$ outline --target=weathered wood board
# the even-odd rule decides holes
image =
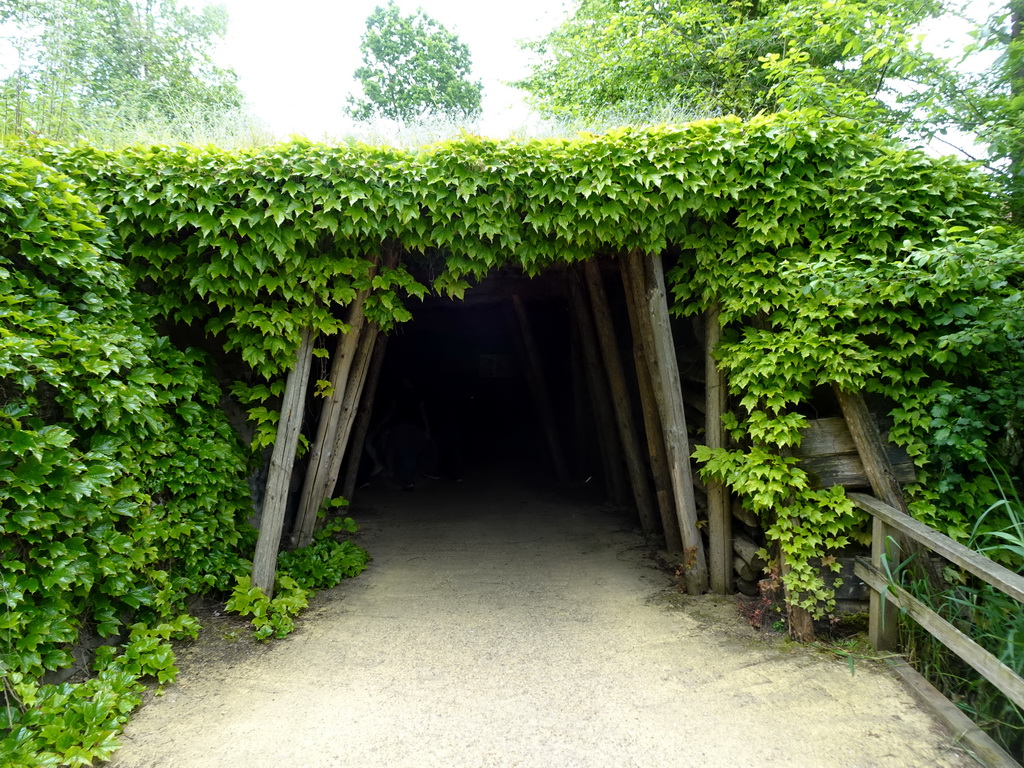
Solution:
[[[860,457],[844,418],[840,417],[809,420],[808,427],[803,430],[804,439],[800,447],[794,450],[794,455],[800,458],[800,466],[811,474],[814,487],[828,487],[837,485],[849,488],[866,488],[870,485]],[[902,484],[913,483],[916,478],[914,463],[901,447],[887,444],[887,453],[897,480]]]

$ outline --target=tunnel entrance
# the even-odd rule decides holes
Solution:
[[[379,464],[361,470],[361,484],[401,486],[392,455],[388,457],[388,430],[400,419],[415,421],[430,433],[429,455],[423,456],[416,482],[454,483],[480,477],[531,485],[584,485],[589,463],[582,454],[573,415],[579,391],[578,373],[573,368],[572,334],[564,271],[553,271],[532,279],[512,269],[491,275],[469,290],[462,300],[428,297],[410,308],[414,318],[392,331],[377,384],[367,441]],[[552,458],[549,434],[553,434],[570,470],[568,477],[560,477]],[[541,375],[547,406],[538,402],[538,393],[531,385],[531,375]],[[517,300],[528,320],[527,339],[513,303]],[[539,362],[539,371],[531,371],[531,350]]]
[[[690,354],[702,374],[707,363],[702,332],[689,321],[674,323],[669,313],[664,269],[660,256],[633,252],[615,257],[552,266],[531,277],[518,266],[496,269],[457,301],[430,296],[408,305],[408,321],[384,333],[362,309],[368,290],[354,301],[329,363],[324,359],[316,384],[318,412],[306,425],[316,427],[305,464],[290,544],[299,548],[310,542],[326,504],[342,496],[359,508],[362,487],[383,482],[393,491],[416,491],[430,483],[450,483],[451,489],[473,477],[491,480],[476,484],[478,503],[489,493],[496,502],[502,489],[553,487],[587,502],[609,500],[648,536],[687,558],[687,589],[698,594],[706,589],[708,572],[699,522],[686,413],[690,403],[725,389],[699,382],[696,400],[687,396],[679,365]],[[284,392],[275,455],[292,455],[302,420],[314,344],[311,329],[306,329]],[[724,552],[729,535],[728,504],[716,504],[713,538]],[[281,514],[282,483],[290,469],[276,473],[273,456],[267,486],[276,514]],[[259,572],[269,571],[270,557],[263,555]],[[731,564],[723,553],[715,560],[724,568]],[[422,284],[432,284],[431,275],[414,276]]]

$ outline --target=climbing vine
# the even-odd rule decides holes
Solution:
[[[0,658],[4,684],[0,728],[0,749],[13,765],[87,764],[113,750],[113,735],[138,701],[140,676],[171,680],[174,671],[169,639],[195,632],[183,608],[188,594],[230,587],[253,537],[243,521],[249,513],[244,454],[217,405],[220,395],[200,353],[175,349],[148,326],[146,304],[132,295],[125,271],[105,255],[109,235],[103,219],[72,182],[35,159],[16,156],[0,165],[0,199],[4,237],[0,252]],[[71,650],[84,630],[123,649],[97,655],[93,666],[101,675],[85,683],[39,685],[43,673],[72,665]]]
[[[1019,436],[1024,378],[1024,334],[1021,292],[1024,270],[1021,250],[998,225],[971,231],[957,227],[939,227],[931,244],[904,241],[895,254],[879,254],[858,250],[846,255],[788,257],[778,265],[779,295],[764,310],[757,328],[735,322],[717,354],[733,388],[740,396],[729,424],[737,449],[697,452],[707,474],[719,478],[743,495],[768,525],[766,533],[793,565],[787,584],[816,613],[831,606],[831,599],[810,559],[845,546],[851,538],[867,540],[866,520],[839,491],[810,488],[810,477],[788,453],[799,444],[816,395],[829,386],[869,393],[894,422],[888,437],[905,448],[917,465],[917,481],[906,489],[913,515],[956,538],[966,540],[977,516],[995,501],[991,466],[999,442]],[[737,295],[727,290],[718,297]]]
[[[256,532],[246,523],[253,509],[246,481],[248,455],[219,406],[223,394],[202,352],[176,348],[152,327],[152,297],[132,291],[126,268],[110,258],[110,233],[105,221],[75,183],[35,158],[12,154],[0,162],[0,327],[0,677],[0,752],[5,766],[88,765],[116,750],[116,733],[141,699],[142,681],[171,682],[176,672],[170,640],[194,637],[199,625],[185,611],[190,595],[231,591],[247,572]],[[318,542],[323,574],[357,573],[365,564],[365,554],[349,542]],[[97,652],[77,659],[71,654],[84,638],[92,638]],[[65,668],[73,673],[68,683],[47,684],[47,676]]]
[[[866,388],[907,404],[920,394],[904,371],[913,330],[894,313],[876,320],[853,300],[806,289],[841,271],[902,262],[959,229],[974,232],[996,222],[991,187],[956,161],[931,158],[810,112],[741,120],[729,118],[556,141],[495,141],[469,137],[416,151],[359,146],[329,147],[301,142],[239,153],[177,147],[101,153],[87,147],[70,150],[62,163],[86,177],[122,242],[137,280],[153,286],[160,311],[179,322],[201,322],[266,377],[279,377],[287,366],[303,325],[329,335],[345,329],[338,308],[369,287],[368,312],[383,326],[409,318],[401,298],[426,291],[401,265],[370,278],[382,248],[399,248],[403,264],[436,264],[430,288],[460,296],[470,281],[511,262],[534,274],[550,264],[584,260],[598,253],[679,249],[678,265],[669,273],[678,311],[692,314],[720,301],[730,334],[720,353],[738,402],[732,429],[745,448],[715,457],[700,453],[707,474],[717,474],[761,512],[768,535],[792,562],[786,584],[801,603],[819,611],[830,595],[810,561],[844,545],[857,530],[859,515],[841,492],[813,489],[795,461],[782,454],[800,441],[800,410],[820,385]],[[238,394],[252,403],[254,420],[263,420],[262,444],[270,439],[276,413],[264,403],[276,391],[258,382]],[[896,435],[919,457],[925,450],[907,437],[915,430],[897,413]],[[873,338],[880,332],[894,334],[885,346]],[[923,350],[932,338],[923,336],[912,349]]]
[[[364,292],[368,317],[385,329],[410,318],[409,301],[432,290],[456,297],[493,269],[512,264],[533,275],[548,266],[636,250],[678,255],[669,276],[677,312],[693,315],[719,303],[727,332],[718,353],[735,405],[727,418],[734,445],[696,453],[706,475],[719,477],[748,501],[792,566],[785,578],[795,600],[817,611],[831,596],[812,563],[860,534],[861,519],[840,489],[817,489],[790,454],[823,387],[865,390],[885,402],[895,424],[890,435],[920,464],[913,511],[955,534],[966,529],[968,510],[988,493],[978,471],[987,439],[1006,429],[997,414],[1020,410],[1021,369],[999,363],[1021,350],[1020,253],[999,228],[992,191],[984,179],[952,160],[933,159],[810,112],[739,120],[731,118],[569,139],[495,141],[470,136],[414,151],[358,145],[327,146],[303,141],[247,150],[157,146],[112,151],[38,144],[7,147],[0,170],[0,414],[0,672],[4,674],[3,748],[24,764],[84,764],[113,750],[113,735],[138,700],[140,677],[173,678],[168,640],[195,632],[183,609],[187,594],[220,589],[268,635],[285,632],[305,593],[328,570],[358,573],[367,561],[357,549],[323,547],[290,565],[279,606],[263,603],[244,581],[253,540],[246,475],[249,456],[218,407],[226,388],[248,408],[256,450],[272,443],[283,380],[304,329],[313,328],[322,356],[329,338],[347,330],[347,308]],[[85,627],[111,642],[95,659],[96,676],[84,683],[40,686],[42,674],[70,664],[69,649]],[[219,384],[210,373],[210,352],[235,359],[233,382]],[[208,353],[172,344],[158,329],[202,341]],[[69,700],[95,702],[86,714]]]

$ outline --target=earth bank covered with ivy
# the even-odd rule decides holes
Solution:
[[[0,590],[0,662],[4,685],[0,744],[16,765],[86,764],[115,750],[115,732],[138,701],[140,679],[173,680],[172,639],[196,632],[183,606],[192,593],[226,592],[263,635],[285,634],[308,589],[363,569],[366,554],[344,541],[350,521],[327,528],[305,560],[283,566],[274,606],[245,582],[254,541],[247,477],[255,455],[273,442],[279,396],[303,328],[314,328],[323,355],[332,336],[347,331],[344,308],[368,288],[367,315],[385,329],[410,318],[406,300],[433,291],[457,297],[495,268],[513,265],[533,275],[550,266],[637,250],[665,254],[677,313],[694,314],[719,304],[726,333],[718,355],[733,397],[728,422],[736,447],[695,454],[705,475],[719,477],[759,515],[768,538],[793,565],[785,577],[793,599],[820,615],[833,599],[812,562],[866,535],[865,522],[840,489],[816,489],[788,453],[799,442],[816,394],[833,385],[867,392],[888,405],[893,441],[905,447],[918,465],[918,484],[908,489],[913,514],[960,539],[994,495],[986,463],[994,449],[1013,461],[1024,388],[1020,246],[999,218],[994,192],[985,179],[957,161],[932,158],[811,112],[741,120],[730,118],[560,140],[488,140],[471,136],[415,151],[357,145],[328,146],[301,141],[251,150],[175,147],[8,146],[0,158]],[[84,682],[42,685],[44,674],[68,666],[75,641],[87,629],[108,641],[94,659],[95,676]],[[243,403],[256,434],[248,447],[238,440],[219,404],[227,394]],[[235,372],[226,383],[207,352],[171,343],[166,329],[188,329]],[[393,268],[377,266],[384,251],[401,257]]]

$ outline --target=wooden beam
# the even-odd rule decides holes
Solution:
[[[376,342],[357,416],[350,447],[347,451],[348,463],[343,481],[341,495],[345,498],[351,500],[355,492],[360,464],[372,416],[375,399],[388,341],[388,336],[379,336]]]
[[[900,486],[888,457],[887,447],[878,430],[876,423],[869,410],[861,393],[850,393],[833,384],[834,391],[860,457],[872,491],[877,497],[906,514],[908,510]]]
[[[896,648],[898,644],[898,618],[896,605],[890,600],[884,599],[882,592],[872,589],[869,594],[868,629],[868,640],[874,648],[880,651],[888,651]],[[893,552],[891,535],[893,531],[882,517],[872,517],[871,564],[876,569],[881,570],[884,557],[894,567],[900,558],[898,552]]]
[[[301,428],[312,360],[313,338],[312,328],[303,329],[294,367],[288,374],[279,417],[277,433],[271,458],[257,544],[253,559],[252,582],[269,598],[273,596],[277,560],[291,479]]]
[[[302,505],[295,529],[295,546],[302,547],[309,545],[318,526],[319,512],[325,502],[332,497],[346,452],[358,405],[369,368],[369,364],[379,331],[376,326],[364,322],[361,327],[351,355],[347,379],[342,381],[340,397],[333,397],[339,393],[332,393],[332,422],[323,436],[324,443],[319,455],[316,474],[307,474]]]
[[[933,712],[951,731],[954,743],[963,745],[971,756],[986,768],[1020,768],[1020,763],[1013,758],[959,708],[939,691],[902,658],[888,658],[885,663],[898,675],[918,701]]]
[[[855,573],[875,591],[888,593],[887,599],[906,612],[919,624],[974,669],[1018,706],[1024,707],[1024,680],[1005,664],[900,586],[890,583],[883,574],[861,558],[855,565]]]
[[[645,463],[641,459],[640,445],[619,349],[611,319],[611,310],[597,261],[592,259],[584,265],[584,274],[588,286],[593,314],[606,375],[612,395],[612,402],[631,486],[642,529],[645,534],[658,533],[660,529],[648,483]]]
[[[649,460],[653,475],[655,492],[668,552],[677,553],[684,551],[672,495],[671,478],[665,453],[664,438],[653,387],[639,316],[647,311],[644,302],[642,287],[635,284],[625,258],[619,258],[620,274],[623,284],[633,341],[634,368],[637,376]]]
[[[589,460],[594,454],[590,447],[593,443],[592,420],[593,409],[589,401],[588,384],[579,331],[574,318],[570,313],[570,354],[572,389],[574,444],[572,470],[576,478],[585,479],[591,475]],[[605,471],[606,492],[611,497],[610,475]],[[601,452],[601,460],[606,461],[602,447]]]
[[[733,590],[733,571],[732,520],[728,490],[718,479],[707,479],[709,554],[709,571],[711,591],[718,594],[730,594]],[[725,428],[722,420],[726,408],[727,392],[726,383],[713,354],[721,339],[720,309],[717,303],[709,308],[704,326],[705,334],[706,419],[705,428],[705,445],[711,450],[725,448]]]
[[[793,455],[800,460],[799,466],[811,474],[812,487],[828,487],[839,485],[849,488],[866,488],[870,485],[845,417],[839,416],[809,419],[806,427],[801,429],[802,443],[793,449]],[[887,455],[898,483],[904,485],[914,482],[916,478],[915,466],[905,450],[884,441]]]
[[[607,383],[601,371],[599,350],[591,314],[588,310],[581,276],[576,269],[569,274],[569,305],[580,342],[590,397],[596,419],[599,442],[610,492],[609,497],[616,505],[625,506],[627,499],[627,482],[623,469],[622,449],[615,428],[615,420],[610,401]]]
[[[809,474],[809,485],[813,488],[826,488],[837,486],[852,489],[863,489],[870,486],[863,468],[863,464],[858,453],[813,456],[804,457],[802,447],[793,453],[799,460],[798,466]],[[913,463],[909,461],[893,464],[893,469],[899,482],[906,484],[914,482],[916,478],[916,472]]]
[[[364,328],[351,373],[345,400],[342,406],[342,415],[338,438],[339,450],[335,453],[332,475],[338,478],[344,458],[353,450],[351,438],[358,415],[360,406],[378,347],[383,345],[379,328],[374,324],[367,324]],[[330,491],[326,498],[330,498]]]
[[[344,450],[344,445],[337,445],[343,406],[350,377],[365,322],[363,306],[370,291],[362,291],[350,307],[348,319],[349,331],[339,335],[329,377],[331,390],[324,402],[314,442],[311,449],[304,483],[300,498],[295,528],[296,534],[294,538],[296,546],[304,546],[311,538],[318,514],[323,503],[329,496],[336,481],[337,468],[331,475],[330,469],[335,463],[337,453]]]
[[[832,385],[864,467],[865,472],[874,495],[903,514],[910,515],[894,470],[889,460],[884,441],[862,395],[845,391],[836,385]],[[915,561],[912,567],[927,579],[936,594],[941,593],[945,586],[945,580],[940,568],[933,562],[928,551],[914,542],[908,542],[904,554],[916,554]]]
[[[920,543],[1007,594],[1019,602],[1024,603],[1024,577],[945,535],[925,524],[866,494],[852,493],[848,496],[855,504],[899,533]]]
[[[644,256],[634,251],[628,257],[635,281],[643,286],[647,312],[643,313],[644,346],[647,351],[658,408],[661,419],[679,526],[684,545],[684,579],[690,594],[702,594],[708,588],[708,573],[704,547],[699,528],[694,494],[689,442],[674,342],[671,330],[661,257],[657,254]]]
[[[555,422],[554,413],[539,351],[527,312],[520,296],[512,295],[512,304],[519,332],[517,337],[521,343],[522,355],[527,379],[539,411],[548,447],[554,466],[557,480],[567,484],[570,480]]]

